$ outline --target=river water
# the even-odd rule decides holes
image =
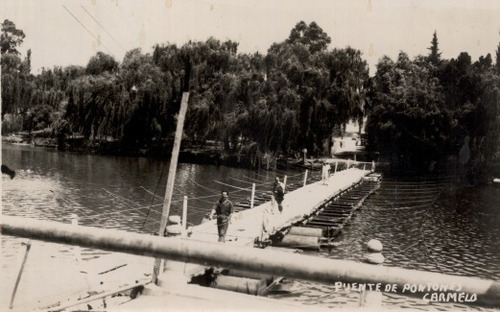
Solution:
[[[365,251],[365,243],[372,238],[379,239],[384,245],[385,265],[443,273],[500,280],[500,211],[497,207],[500,196],[500,187],[489,185],[478,187],[457,187],[452,178],[400,180],[384,177],[379,190],[368,198],[361,208],[336,240],[338,246],[331,249],[305,253],[324,257],[360,261]],[[169,164],[165,160],[131,157],[120,157],[65,153],[43,148],[2,144],[2,163],[16,170],[17,176],[11,181],[5,174],[2,178],[2,214],[71,223],[71,214],[78,214],[80,224],[105,228],[112,228],[144,233],[155,233],[158,229]],[[257,183],[257,194],[267,190],[276,173],[218,166],[180,163],[177,171],[171,214],[181,214],[183,196],[188,196],[188,223],[198,224],[216,201],[222,189],[228,190],[234,203],[249,197],[251,182]],[[272,295],[279,300],[293,301],[316,306],[356,308],[360,293],[344,290],[339,291],[330,285],[290,280],[288,292]],[[23,250],[22,239],[2,236],[1,273],[3,277],[2,302],[8,300]],[[451,303],[426,303],[421,299],[383,293],[383,306],[387,308],[400,308],[452,310],[467,309],[486,310],[480,307]],[[303,171],[277,171],[280,176],[287,175],[288,183],[302,183]],[[314,173],[310,177],[319,179],[319,173]],[[96,257],[105,253],[92,251]],[[61,255],[50,255],[55,258]]]

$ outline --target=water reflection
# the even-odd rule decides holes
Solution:
[[[381,188],[369,198],[337,239],[339,246],[330,251],[326,250],[314,254],[323,257],[359,261],[365,252],[365,243],[373,237],[385,244],[383,253],[387,260],[384,265],[492,279],[500,279],[500,213],[497,208],[500,188],[492,186],[458,189],[443,181],[426,181],[422,182],[400,181],[384,178]],[[26,147],[3,145],[2,150],[2,162],[17,170],[16,179],[2,178],[2,205],[4,214],[70,223],[70,214],[77,213],[81,224],[146,233],[157,232],[162,208],[169,163],[158,159],[85,155]],[[218,198],[222,189],[228,190],[233,201],[239,201],[249,197],[252,182],[258,183],[257,196],[268,190],[276,173],[251,171],[242,169],[179,163],[172,202],[171,214],[181,214],[183,196],[188,196],[188,223],[198,224]],[[292,292],[280,299],[332,307],[356,307],[359,295],[354,292],[336,294],[331,286],[315,283],[297,281],[291,285]],[[2,236],[2,272],[15,272],[22,249],[20,244],[23,240]],[[384,306],[401,308],[428,309],[421,301],[395,295],[385,295]],[[278,172],[288,175],[288,183],[302,183],[302,172]],[[100,255],[101,251],[85,249],[82,254],[89,258]],[[465,307],[452,305],[438,307],[446,310]],[[66,254],[70,252],[66,247],[58,247],[59,253]]]

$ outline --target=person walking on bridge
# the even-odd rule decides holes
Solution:
[[[282,208],[282,203],[284,199],[285,186],[280,182],[279,177],[276,177],[273,186],[273,193],[274,199],[278,204],[278,209],[280,213],[282,213],[283,207]]]
[[[330,174],[330,170],[331,168],[328,162],[326,161],[324,161],[322,167],[322,184],[324,185],[328,185],[328,181]]]
[[[212,220],[215,214],[217,217],[218,237],[218,242],[225,242],[225,238],[227,231],[231,218],[233,211],[233,206],[232,202],[228,198],[228,191],[221,191],[221,197],[218,201],[215,206],[212,210],[209,216],[209,219]]]

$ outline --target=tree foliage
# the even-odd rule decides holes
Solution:
[[[439,51],[437,35],[436,30],[433,35],[433,38],[431,42],[431,46],[427,49],[430,50],[430,53],[427,59],[428,59],[429,63],[430,61],[433,65],[438,66],[441,60],[441,54]]]
[[[411,61],[405,52],[401,52],[395,63],[387,57],[378,62],[376,75],[373,79],[373,91],[371,101],[370,114],[367,126],[372,146],[376,146],[385,155],[390,158],[392,164],[396,165],[403,164],[407,167],[426,168],[439,157],[444,140],[447,135],[446,130],[450,128],[450,119],[446,111],[441,110],[444,101],[438,79],[432,76],[432,66],[419,60]]]
[[[441,60],[437,47],[437,37],[434,33],[430,55],[425,58],[420,56],[411,61],[402,51],[396,62],[387,57],[382,58],[377,65],[377,71],[371,82],[369,97],[369,116],[367,130],[371,149],[380,153],[399,169],[404,168],[425,172],[431,171],[438,166],[444,167],[451,163],[462,164],[458,171],[465,173],[461,180],[474,183],[485,177],[491,164],[500,158],[499,129],[500,114],[499,77],[490,54],[483,56],[473,63],[470,55],[466,52],[460,53],[456,59]],[[471,151],[469,160],[458,160],[459,151],[465,143]]]
[[[456,58],[442,60],[436,33],[433,34],[429,55],[411,59],[402,51],[395,61],[385,56],[379,60],[375,76],[369,77],[368,66],[360,51],[352,48],[328,48],[333,40],[314,21],[309,24],[301,21],[293,27],[288,38],[271,45],[266,53],[238,54],[238,42],[209,38],[205,41],[189,42],[179,47],[173,44],[155,45],[151,54],[138,49],[130,50],[120,62],[100,51],[91,57],[86,67],[75,66],[44,68],[36,75],[31,74],[31,50],[23,59],[18,50],[25,34],[7,19],[2,25],[2,130],[7,131],[50,130],[62,145],[65,139],[81,135],[89,146],[114,141],[122,150],[143,151],[163,150],[173,134],[182,93],[189,90],[190,98],[184,130],[184,142],[203,143],[210,139],[222,142],[226,151],[250,154],[253,166],[258,164],[262,156],[294,155],[305,148],[314,156],[329,155],[333,133],[352,120],[361,121],[366,117],[369,149],[390,160],[396,166],[426,171],[457,156],[458,151],[468,137],[470,141],[471,159],[467,164],[469,172],[477,172],[500,157],[498,132],[500,116],[499,45],[496,52],[496,64],[488,53],[474,62],[467,52],[460,53]]]
[[[0,45],[1,51],[1,55],[6,53],[18,55],[21,53],[17,49],[23,42],[25,35],[22,30],[16,28],[15,24],[11,20],[6,19],[1,25]]]

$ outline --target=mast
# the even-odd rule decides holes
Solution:
[[[171,157],[168,177],[167,181],[166,190],[163,206],[161,220],[158,235],[163,236],[167,224],[171,203],[174,185],[179,153],[181,142],[184,122],[188,104],[189,92],[183,92],[181,103],[181,105],[178,116],[174,142]],[[155,283],[160,272],[161,258],[156,258],[155,261],[153,271],[152,282]]]

